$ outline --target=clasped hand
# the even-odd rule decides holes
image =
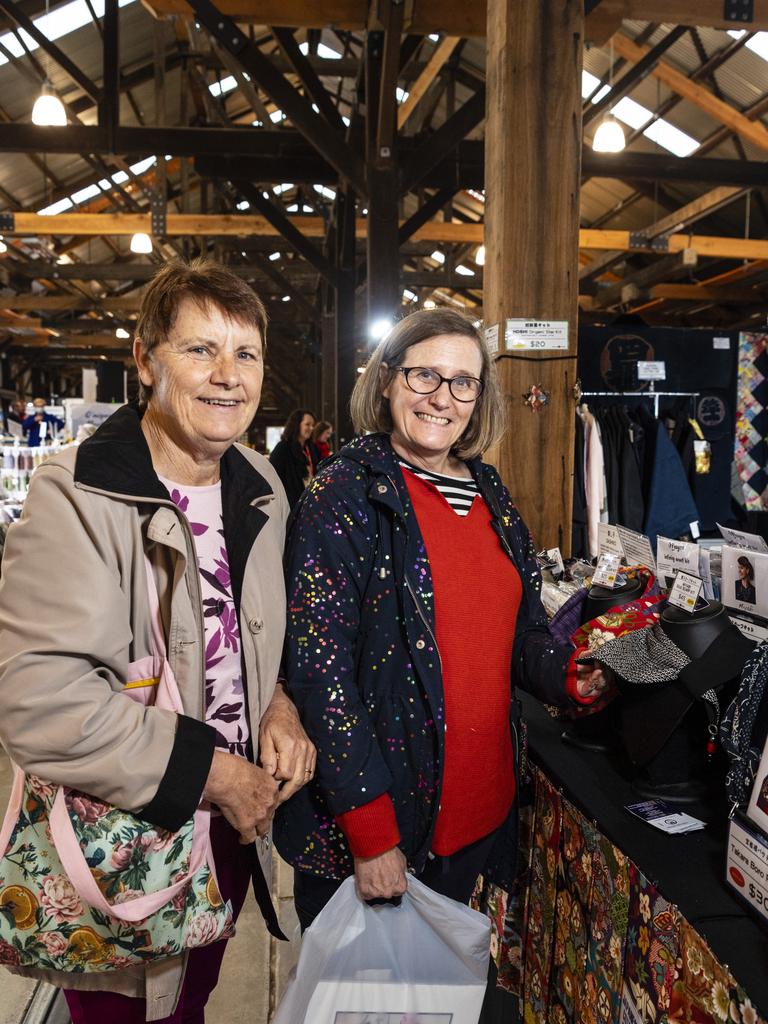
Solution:
[[[316,751],[301,725],[296,709],[279,683],[272,700],[261,720],[259,732],[259,765],[252,764],[243,758],[219,750],[215,751],[203,797],[217,805],[226,819],[241,834],[241,842],[250,843],[267,834],[277,807],[288,799],[314,776]]]

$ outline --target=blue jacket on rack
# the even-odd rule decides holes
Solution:
[[[345,878],[354,869],[345,837],[333,818],[389,792],[392,798],[401,835],[401,847],[411,868],[420,873],[429,852],[440,799],[444,751],[444,707],[441,663],[435,639],[433,592],[429,561],[406,486],[387,435],[374,434],[352,442],[323,467],[301,499],[290,524],[286,552],[288,606],[285,664],[289,690],[318,753],[316,779],[277,811],[274,840],[281,855],[297,869],[324,877]],[[469,467],[492,514],[494,530],[519,571],[523,584],[511,666],[510,709],[514,720],[513,686],[518,684],[549,704],[569,704],[565,689],[566,669],[574,648],[554,643],[539,596],[541,582],[531,538],[494,468],[473,459]],[[516,846],[516,811],[514,807],[493,853],[487,874],[500,884],[509,883]],[[482,686],[483,654],[477,651],[477,680]],[[457,572],[463,557],[471,557],[471,552],[457,552]]]

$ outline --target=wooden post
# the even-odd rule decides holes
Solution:
[[[507,318],[568,322],[568,350],[518,351],[501,356],[498,363],[510,420],[505,440],[489,457],[497,466],[539,547],[559,545],[565,554],[570,551],[571,537],[575,411],[573,388],[576,377],[581,116],[581,82],[584,6],[582,0],[488,0],[487,57],[486,173],[484,305],[485,327],[498,323],[500,351],[504,344],[504,324]],[[549,404],[536,411],[524,404],[523,395],[538,384],[550,395]]]

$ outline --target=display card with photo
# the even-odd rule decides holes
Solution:
[[[722,550],[722,580],[721,597],[722,603],[728,607],[768,619],[768,554],[725,545]]]
[[[746,815],[765,832],[768,833],[768,743],[764,748],[760,763],[756,774]]]

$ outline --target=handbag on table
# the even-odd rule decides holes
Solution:
[[[220,896],[210,846],[210,810],[202,804],[176,833],[163,830],[126,811],[65,786],[51,783],[15,768],[14,784],[0,834],[0,963],[11,968],[34,968],[76,973],[114,971],[181,954],[186,949],[208,945],[234,933],[231,905]],[[168,661],[156,586],[150,562],[145,556],[148,596],[152,625],[153,655],[132,664],[124,692],[127,698],[179,713],[183,712],[178,686]]]

